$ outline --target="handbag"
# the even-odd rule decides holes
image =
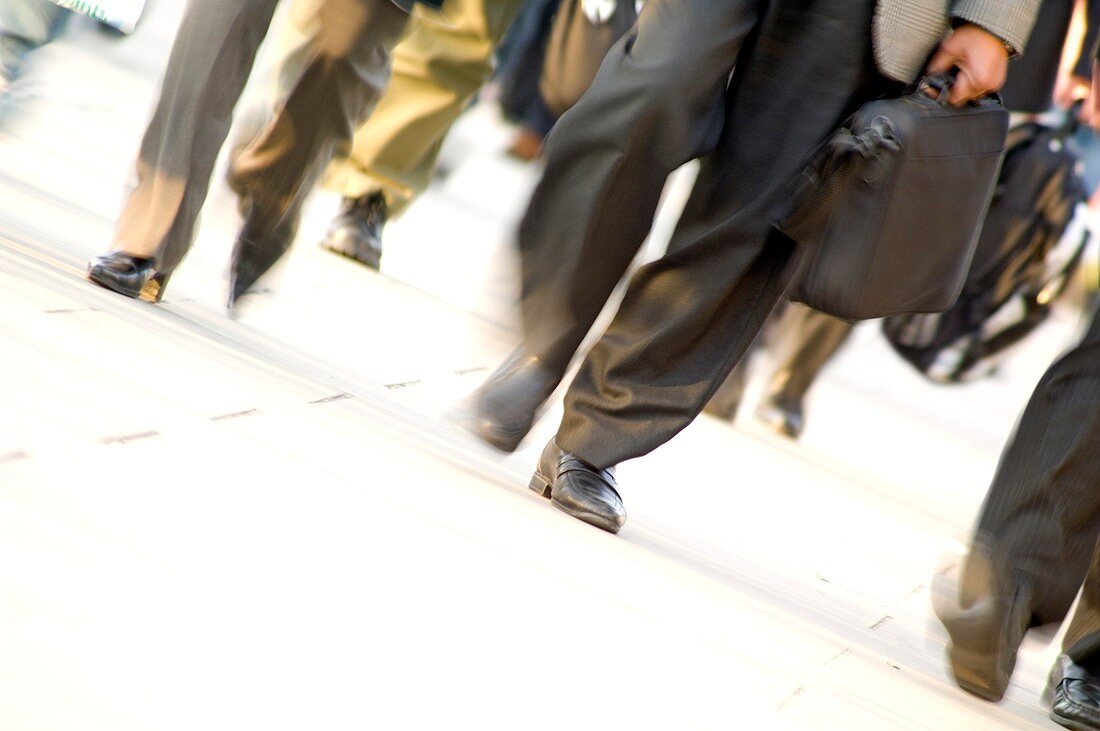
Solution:
[[[898,314],[942,311],[950,307],[961,293],[994,189],[1005,146],[1009,115],[995,95],[958,108],[948,106],[949,77],[926,78],[901,97],[876,100],[864,105],[820,147],[772,213],[777,229],[808,249],[790,298],[846,320],[864,320]],[[940,91],[936,100],[924,92],[929,86]]]
[[[120,32],[126,34],[133,32],[144,10],[145,0],[52,0],[59,6],[87,15],[102,24],[114,28]]]
[[[575,104],[591,84],[607,52],[635,23],[641,3],[631,0],[563,0],[553,22],[546,48],[539,84],[540,92],[547,107],[555,116],[560,116]]]

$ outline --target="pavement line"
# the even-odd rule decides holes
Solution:
[[[29,458],[29,454],[26,452],[21,450],[17,450],[0,455],[0,464],[4,464],[22,460]]]
[[[212,417],[210,420],[215,422],[235,419],[255,415],[259,413],[259,409],[251,409],[229,413]]]
[[[355,398],[354,394],[343,392],[338,394],[308,402],[312,405],[329,403],[337,401]]]
[[[390,384],[385,384],[385,388],[389,390],[398,390],[418,385],[424,382],[420,379],[403,382]]]
[[[161,436],[159,432],[155,431],[146,431],[132,434],[107,437],[100,440],[101,444],[125,444],[130,442],[142,440],[151,438]]]

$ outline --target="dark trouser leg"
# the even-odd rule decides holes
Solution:
[[[1034,611],[1039,622],[1060,621],[1068,610],[1086,574],[1100,531],[1100,317],[1095,317],[1085,338],[1076,348],[1057,361],[1042,377],[1000,462],[982,510],[977,529],[996,538],[1013,568],[1031,584],[1034,590]],[[1067,638],[1066,648],[1100,627],[1100,582],[1094,572],[1086,582],[1086,598]]]
[[[665,256],[638,271],[611,326],[589,353],[567,395],[565,416],[558,433],[558,445],[599,468],[651,452],[690,423],[751,343],[787,287],[794,270],[794,244],[772,231],[766,210],[816,147],[862,102],[891,87],[874,69],[871,47],[872,0],[778,0],[769,4],[756,37],[740,56],[727,99],[725,128],[715,154],[705,160],[695,189]],[[583,263],[598,266],[596,255]],[[627,208],[615,214],[629,216]]]
[[[666,177],[681,164],[712,151],[723,125],[723,91],[745,38],[755,24],[758,0],[649,0],[633,30],[611,49],[587,94],[558,122],[546,141],[547,167],[519,229],[523,271],[523,316],[527,349],[555,371],[562,372],[627,268],[650,229]]]
[[[314,183],[335,152],[346,153],[356,127],[369,115],[390,78],[390,52],[399,40],[409,17],[388,0],[317,0],[307,25],[311,37],[293,54],[300,54],[301,75],[264,132],[233,161],[233,182],[251,208],[248,216],[270,230],[279,225],[295,226],[303,204]]]
[[[153,258],[159,271],[168,274],[175,268],[191,247],[200,210],[206,197],[214,164],[230,127],[232,111],[251,70],[255,54],[268,29],[277,0],[190,0],[171,51],[156,109],[143,138],[137,163],[137,184],[129,194],[118,223],[112,248],[135,256]]]
[[[1071,619],[1063,641],[1063,649],[1076,663],[1086,666],[1095,674],[1100,675],[1100,542],[1094,549],[1091,563],[1084,581],[1081,599]]]

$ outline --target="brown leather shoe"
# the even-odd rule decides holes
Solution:
[[[614,468],[598,469],[588,464],[577,457],[561,450],[553,439],[545,447],[529,486],[533,490],[550,499],[554,506],[575,518],[611,533],[617,533],[625,523],[627,517],[624,505],[616,489]]]
[[[963,690],[989,701],[999,701],[1007,689],[1016,661],[1017,651],[1032,620],[1031,589],[1013,570],[996,540],[987,534],[977,533],[969,554],[962,563],[957,562],[935,575],[933,583],[933,608],[952,639],[947,651],[950,669],[957,683]]]

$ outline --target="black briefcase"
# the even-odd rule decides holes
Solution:
[[[996,96],[957,109],[946,104],[947,80],[926,80],[902,97],[865,103],[817,152],[772,213],[778,229],[809,250],[790,298],[844,319],[861,320],[897,314],[944,311],[955,302],[963,288],[1003,157],[1009,116]],[[938,101],[924,94],[925,83],[942,90]]]

